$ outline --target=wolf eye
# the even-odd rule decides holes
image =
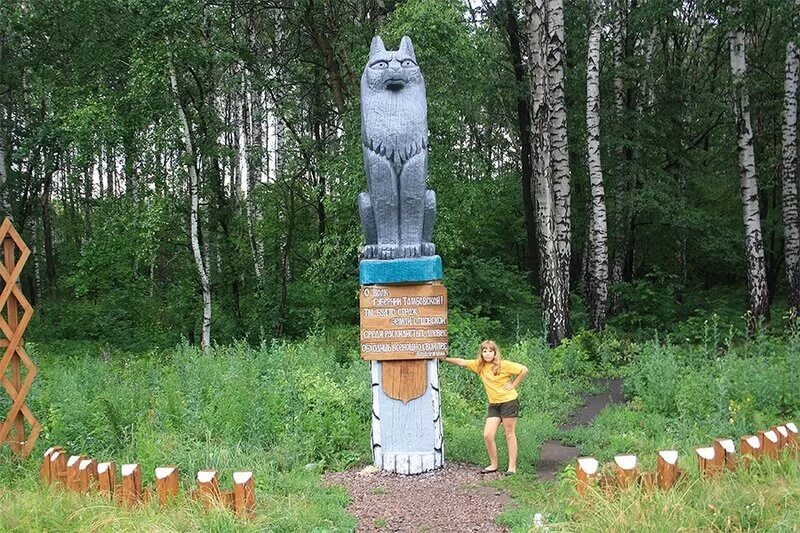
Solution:
[[[402,67],[406,67],[406,68],[410,67],[415,66],[415,64],[412,60],[408,59],[402,61]]]
[[[384,69],[388,68],[389,65],[387,61],[376,61],[372,66],[372,68],[377,69]]]

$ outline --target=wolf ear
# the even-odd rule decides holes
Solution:
[[[370,57],[374,56],[377,53],[381,53],[386,52],[385,46],[380,36],[376,35],[372,38],[370,49],[370,54],[369,52]]]
[[[408,36],[404,36],[401,40],[399,51],[407,54],[416,61],[414,49],[411,40]]]

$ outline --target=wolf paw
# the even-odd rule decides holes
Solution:
[[[417,245],[402,245],[401,250],[401,256],[404,258],[412,258],[420,256],[420,245],[416,244]]]
[[[378,245],[364,245],[364,259],[376,259],[378,255]]]
[[[377,259],[393,259],[398,257],[398,246],[391,244],[386,245],[378,245],[378,250]]]
[[[435,245],[431,242],[423,242],[421,246],[421,252],[423,256],[431,256],[435,255],[436,251],[435,250]]]

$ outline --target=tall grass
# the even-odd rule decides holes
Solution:
[[[75,530],[97,524],[100,529],[135,529],[138,520],[167,529],[218,529],[236,526],[225,513],[199,513],[188,501],[169,517],[154,508],[122,513],[96,498],[40,490],[36,475],[39,458],[45,447],[55,445],[102,460],[140,463],[145,486],[153,486],[154,467],[170,463],[180,469],[184,489],[189,488],[198,469],[218,469],[222,485],[228,485],[233,470],[253,469],[260,508],[257,528],[293,530],[350,528],[353,521],[345,515],[346,497],[342,491],[321,486],[320,472],[369,463],[371,402],[368,364],[360,359],[349,334],[319,330],[302,341],[267,344],[254,348],[241,343],[215,347],[208,355],[183,344],[170,351],[135,354],[113,351],[107,359],[96,345],[84,343],[28,344],[28,351],[41,369],[27,402],[44,426],[34,457],[20,465],[7,454],[0,459],[0,529],[48,529],[68,516],[68,529]],[[530,367],[529,377],[521,387],[522,417],[518,426],[521,470],[533,470],[542,441],[556,434],[555,426],[579,403],[586,377],[567,378],[551,372],[550,352],[541,341],[528,339],[504,348],[506,357]],[[485,462],[482,434],[487,400],[476,375],[451,365],[441,365],[446,460]],[[479,339],[477,331],[466,327],[453,341],[459,356],[473,357]],[[503,437],[498,437],[503,461],[506,455]]]

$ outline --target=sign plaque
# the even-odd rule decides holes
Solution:
[[[402,285],[373,285],[360,287],[360,351],[362,359],[375,361],[396,360],[443,359],[448,355],[448,337],[447,296],[446,288],[439,282]]]

